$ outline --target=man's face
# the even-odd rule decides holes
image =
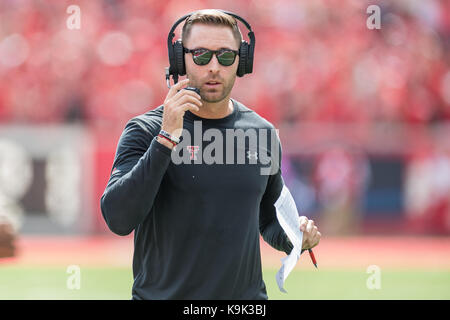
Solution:
[[[185,53],[186,74],[190,81],[189,86],[200,88],[200,93],[203,100],[210,103],[219,102],[226,98],[229,98],[236,78],[236,74],[239,62],[239,56],[237,56],[233,64],[229,66],[222,66],[218,61],[215,54],[207,65],[196,65],[192,58],[192,53]],[[208,25],[197,23],[192,26],[190,35],[184,44],[185,48],[189,49],[206,48],[204,49],[217,50],[223,48],[238,50],[237,42],[233,35],[231,28],[224,26]],[[221,83],[216,85],[206,85],[211,81],[216,81]]]

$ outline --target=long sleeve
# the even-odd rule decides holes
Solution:
[[[281,174],[281,170],[278,173],[270,176],[266,190],[260,205],[260,219],[259,224],[260,232],[264,240],[274,248],[280,251],[283,251],[288,254],[290,253],[293,247],[286,234],[282,228],[276,216],[276,209],[274,204],[279,197],[284,184]]]
[[[136,118],[128,122],[119,140],[113,167],[113,171],[101,199],[101,208],[102,214],[110,230],[119,235],[126,235],[133,231],[146,217],[151,210],[162,180],[170,161],[171,150],[165,146],[156,141],[154,133]]]
[[[281,143],[277,135],[276,143],[278,148],[279,156],[278,161],[275,159],[279,165],[277,172],[274,174],[270,175],[268,181],[265,192],[262,198],[260,205],[259,228],[263,239],[274,248],[280,251],[283,251],[289,254],[293,247],[286,234],[279,223],[276,214],[276,209],[274,205],[280,195],[284,185],[284,183],[281,172],[281,165],[282,152]],[[274,157],[277,155],[272,155],[270,156]]]

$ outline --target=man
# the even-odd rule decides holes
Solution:
[[[130,120],[127,124],[119,142],[111,176],[101,200],[102,213],[110,229],[120,235],[126,235],[133,231],[135,248],[133,260],[134,282],[132,292],[133,299],[267,299],[266,287],[262,278],[259,233],[274,248],[289,253],[293,248],[277,219],[274,204],[280,195],[283,184],[280,169],[270,175],[260,174],[261,164],[224,163],[220,160],[211,164],[201,160],[201,155],[208,149],[208,141],[195,142],[198,137],[198,125],[201,124],[202,136],[209,130],[220,132],[227,130],[274,130],[271,124],[230,96],[235,80],[240,57],[236,53],[242,40],[235,18],[216,10],[202,10],[193,14],[186,20],[182,33],[187,78],[171,87],[162,106]],[[312,220],[300,217],[301,229],[304,233],[303,248],[308,249],[317,245],[321,236]],[[224,139],[224,157],[241,152],[231,139]],[[246,162],[259,158],[256,152],[246,149],[247,155]],[[174,155],[181,153],[186,162],[174,163]],[[200,94],[190,90],[181,90],[188,85],[200,89]],[[207,50],[225,49],[209,56]],[[182,142],[174,148],[181,138]]]

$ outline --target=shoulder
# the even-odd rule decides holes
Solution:
[[[163,106],[161,105],[152,110],[140,115],[134,117],[127,122],[124,132],[137,131],[153,136],[157,135],[160,130],[162,122],[163,110]]]
[[[267,129],[275,129],[274,125],[269,121],[250,108],[246,106],[237,100],[233,99],[233,101],[237,104],[238,108],[238,113],[237,126],[242,127],[248,128]]]
[[[129,120],[126,124],[119,139],[118,148],[119,150],[124,148],[137,147],[144,149],[148,147],[155,136],[157,136],[160,130],[162,121],[162,105],[152,110],[140,115],[134,117]]]
[[[238,107],[239,112],[235,124],[235,129],[251,130],[255,130],[258,132],[258,136],[265,137],[261,134],[264,130],[266,134],[265,136],[267,140],[267,144],[271,149],[272,141],[276,141],[276,143],[281,150],[281,142],[277,130],[273,124],[269,121],[250,108],[246,106],[240,102],[233,99],[236,103]]]

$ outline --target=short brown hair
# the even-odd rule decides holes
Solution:
[[[206,24],[211,25],[221,25],[226,26],[231,28],[234,36],[238,44],[238,49],[242,41],[242,35],[238,26],[236,19],[232,16],[225,13],[221,11],[213,9],[204,9],[195,12],[190,16],[186,19],[182,29],[181,39],[184,44],[189,36],[193,24],[198,23]]]

